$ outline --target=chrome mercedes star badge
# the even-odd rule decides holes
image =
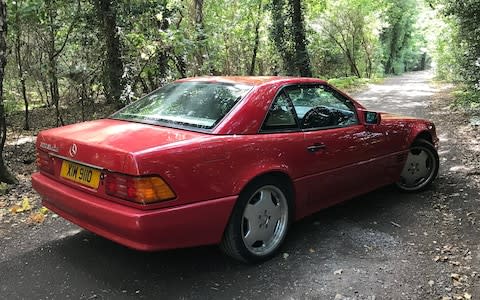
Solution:
[[[76,144],[72,144],[72,146],[70,148],[69,153],[71,157],[74,157],[77,153],[77,151],[78,149]]]

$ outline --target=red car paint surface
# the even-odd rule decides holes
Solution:
[[[112,119],[106,119],[76,124],[44,131],[39,134],[37,140],[37,150],[47,154],[54,169],[50,172],[40,171],[32,175],[33,186],[43,198],[44,205],[65,218],[93,232],[124,245],[141,250],[155,250],[220,243],[239,193],[254,179],[265,174],[281,174],[291,181],[294,192],[294,220],[298,219],[331,205],[397,181],[403,168],[408,150],[415,138],[421,135],[436,145],[438,141],[433,124],[428,121],[382,113],[380,123],[371,125],[363,120],[365,108],[343,93],[336,91],[353,103],[359,120],[358,124],[337,128],[275,132],[262,132],[262,125],[275,98],[283,87],[302,84],[329,85],[322,80],[306,78],[259,77],[208,77],[179,80],[179,82],[226,82],[252,85],[250,92],[210,131],[179,129]],[[163,179],[175,193],[175,199],[144,205],[107,195],[103,177],[107,173],[120,173],[135,176],[155,175]],[[61,164],[64,159],[96,167],[103,172],[98,190],[86,187],[60,177]],[[311,152],[306,148],[322,143],[321,151]],[[72,152],[73,143],[77,148]]]

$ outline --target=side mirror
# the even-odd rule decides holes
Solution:
[[[381,116],[380,113],[376,112],[369,111],[365,111],[364,114],[364,116],[365,124],[370,125],[377,125],[379,124],[381,120]]]

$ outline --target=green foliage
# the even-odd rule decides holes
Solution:
[[[461,62],[464,51],[462,44],[458,43],[458,28],[456,24],[453,20],[446,20],[446,23],[442,24],[441,29],[441,34],[438,35],[434,54],[436,63],[436,75],[438,79],[443,80],[458,82],[462,80],[461,75]]]
[[[468,108],[473,109],[479,109],[480,107],[480,91],[472,89],[469,89],[468,86],[459,86],[453,93],[455,100],[454,105]]]
[[[351,77],[347,77],[333,78],[328,80],[329,83],[336,87],[340,89],[349,90],[364,86],[369,83],[379,82],[379,79],[371,80],[373,79],[365,78],[360,78],[353,76],[349,76]]]
[[[437,15],[440,19],[436,23],[434,56],[436,67],[436,74],[438,79],[452,81],[460,83],[460,87],[455,93],[455,105],[478,108],[480,100],[480,34],[478,23],[480,19],[480,0],[457,1],[449,0],[427,0],[428,4],[436,10]]]
[[[326,78],[339,78],[332,81],[339,87],[350,87],[363,83],[359,78],[373,78],[387,74],[427,68],[433,56],[439,78],[454,80],[466,79],[473,88],[478,81],[478,33],[474,35],[477,25],[472,18],[478,18],[478,0],[463,1],[431,0],[432,5],[449,17],[439,24],[434,22],[434,11],[421,0],[242,0],[203,1],[202,27],[196,23],[195,0],[121,0],[110,2],[115,3],[120,44],[120,59],[123,64],[124,96],[126,101],[131,101],[165,83],[181,77],[203,75],[248,75],[299,74],[299,68],[303,66],[311,70],[314,76]],[[93,0],[80,0],[80,13],[76,15],[76,2],[71,0],[9,0],[8,5],[16,8],[18,13],[9,13],[9,38],[11,46],[20,33],[21,51],[25,66],[24,75],[28,92],[38,103],[52,104],[49,57],[52,28],[57,51],[66,42],[56,61],[56,65],[61,101],[60,106],[81,103],[88,105],[103,95],[104,87],[102,65],[106,58],[101,25]],[[11,95],[19,93],[19,83],[15,59],[11,57],[7,66],[7,81],[12,90]],[[294,6],[300,4],[303,23],[294,22]],[[12,107],[20,108],[21,96],[8,97]],[[75,25],[69,33],[70,24]]]
[[[480,34],[478,22],[480,19],[480,0],[470,0],[468,1],[445,1],[446,6],[444,11],[448,15],[453,17],[455,21],[454,26],[457,31],[455,36],[456,44],[460,45],[463,51],[463,55],[460,56],[453,53],[460,66],[460,74],[470,87],[480,92]]]
[[[233,1],[221,0],[219,1],[210,1],[206,2],[205,13],[205,29],[209,33],[209,57],[214,63],[214,68],[219,74],[232,75],[247,75],[251,64],[252,53],[255,41],[255,26],[259,21],[259,32],[262,36],[260,40],[259,57],[259,65],[257,69],[257,73],[267,73],[271,71],[264,59],[268,57],[265,53],[268,49],[266,38],[268,22],[271,20],[268,17],[268,2],[263,0]]]
[[[327,74],[336,77],[353,75],[359,77],[372,77],[380,68],[378,67],[380,54],[379,33],[382,27],[381,16],[383,9],[383,2],[379,0],[375,1],[360,0],[352,1],[343,0],[337,1],[325,1],[325,9],[319,14],[310,16],[310,22],[312,38],[317,41],[311,44],[312,57],[322,57],[322,61],[314,61],[314,72],[317,74]],[[329,60],[329,63],[324,63]]]
[[[400,74],[406,71],[413,70],[417,62],[420,58],[413,42],[413,27],[415,23],[417,15],[417,8],[415,0],[396,1],[392,0],[386,0],[386,5],[385,18],[386,24],[381,35],[381,39],[383,47],[384,55],[382,62],[385,68],[385,73],[390,74]]]

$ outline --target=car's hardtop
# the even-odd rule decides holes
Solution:
[[[299,85],[329,85],[326,81],[315,78],[278,76],[204,76],[179,79],[170,86],[178,87],[184,83],[192,83],[193,85],[185,85],[186,88],[211,84],[216,85],[220,84],[231,85],[233,90],[243,90],[244,94],[235,100],[231,97],[225,101],[216,101],[222,97],[202,98],[198,99],[206,99],[210,101],[193,102],[189,103],[182,100],[181,104],[187,107],[184,103],[195,105],[207,103],[213,107],[206,110],[190,109],[187,115],[182,112],[178,115],[145,117],[139,118],[135,111],[131,114],[127,110],[131,107],[142,106],[141,102],[136,102],[111,116],[115,119],[124,120],[174,128],[213,134],[255,134],[259,132],[268,109],[282,88]],[[341,91],[331,88],[348,99],[353,99]],[[363,107],[354,101],[358,109]],[[145,105],[152,107],[148,102],[144,100]]]
[[[175,82],[208,82],[215,83],[238,84],[243,84],[253,86],[260,86],[266,84],[286,84],[284,85],[293,84],[327,84],[327,82],[323,80],[315,78],[300,77],[280,76],[203,76],[199,77],[192,77],[180,79]]]
[[[235,106],[209,133],[216,134],[255,134],[259,131],[269,107],[276,96],[279,90],[285,87],[299,85],[328,85],[341,95],[348,99],[353,99],[343,92],[330,85],[324,80],[316,78],[283,76],[204,76],[200,77],[193,77],[181,79],[174,82],[181,83],[189,82],[194,83],[216,83],[238,85],[246,85],[252,87],[250,93],[240,101]],[[363,108],[362,105],[354,101],[357,108]]]

